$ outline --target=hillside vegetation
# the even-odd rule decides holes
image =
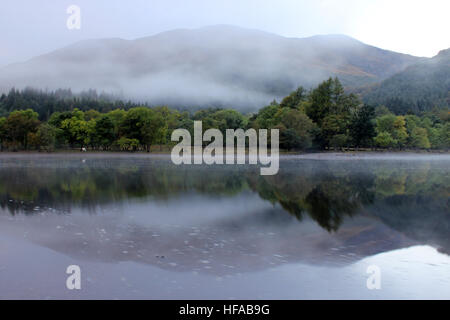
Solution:
[[[415,113],[417,114],[424,111],[429,111],[436,107],[441,109],[450,108],[450,49],[442,51],[432,59],[422,61],[408,67],[403,71],[398,73],[369,90],[364,96],[364,102],[376,105],[384,105],[396,114]]]
[[[24,98],[16,106],[23,106],[21,110],[13,110],[5,117],[0,117],[0,148],[10,150],[48,150],[86,147],[95,150],[151,151],[151,145],[168,146],[175,144],[169,140],[174,129],[183,128],[189,130],[193,136],[193,121],[203,121],[203,130],[217,128],[224,133],[228,129],[278,129],[280,133],[280,147],[285,150],[334,149],[353,147],[359,147],[434,149],[448,149],[450,145],[450,119],[448,111],[438,111],[423,113],[420,117],[416,115],[395,115],[384,107],[376,108],[363,104],[355,94],[346,94],[340,81],[336,78],[331,78],[318,85],[315,89],[308,91],[301,86],[279,102],[275,101],[255,113],[244,114],[234,109],[202,109],[195,112],[182,111],[165,106],[155,107],[124,105],[120,107],[120,101],[110,102],[93,100],[89,103],[99,104],[103,112],[96,110],[85,111],[70,107],[81,101],[71,98],[57,100],[61,105],[72,109],[67,110],[55,108],[51,115],[46,114],[45,107],[38,104],[37,109],[41,114],[27,107],[26,99],[34,96],[30,93],[26,94],[14,92],[15,97]],[[45,94],[36,92],[40,98],[35,101],[47,101]],[[5,95],[0,100],[0,106],[11,98]],[[54,99],[54,93],[47,99]]]

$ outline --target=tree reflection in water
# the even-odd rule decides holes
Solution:
[[[450,246],[450,216],[448,205],[450,180],[447,161],[332,161],[288,160],[282,161],[279,174],[271,177],[260,176],[257,168],[246,166],[176,166],[166,159],[146,159],[137,157],[129,160],[114,157],[94,158],[81,161],[77,158],[50,158],[43,161],[28,159],[0,159],[0,207],[13,215],[23,213],[28,215],[50,210],[56,213],[69,213],[75,206],[94,214],[99,206],[128,200],[139,201],[168,201],[181,196],[199,194],[214,198],[232,197],[245,192],[255,192],[262,198],[282,207],[284,211],[294,216],[300,221],[307,215],[329,232],[337,232],[344,220],[360,214],[375,217],[393,229],[400,231],[415,239],[436,241],[448,253]]]

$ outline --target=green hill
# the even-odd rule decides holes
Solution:
[[[404,114],[408,112],[418,113],[431,110],[435,107],[442,108],[448,108],[450,105],[450,49],[446,49],[441,51],[438,55],[432,58],[421,61],[408,67],[402,71],[372,87],[363,94],[363,98],[366,103],[377,105],[385,105],[392,111],[398,114]]]

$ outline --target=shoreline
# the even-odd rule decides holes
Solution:
[[[325,160],[361,160],[368,159],[372,160],[381,159],[393,160],[400,159],[444,159],[448,158],[450,161],[450,152],[446,150],[436,151],[424,151],[410,150],[396,151],[330,151],[308,152],[280,152],[279,154],[281,159]],[[0,152],[0,159],[5,158],[28,158],[32,157],[41,158],[63,158],[68,157],[91,158],[155,158],[159,158],[163,159],[170,158],[170,151],[146,152],[134,152],[112,151],[94,151],[82,152],[73,150],[62,150],[53,152],[25,151],[19,151],[15,152],[9,151],[4,151]]]

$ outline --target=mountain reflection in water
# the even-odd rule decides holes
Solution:
[[[174,166],[166,156],[122,155],[98,155],[5,156],[0,158],[0,218],[0,233],[12,237],[25,235],[28,241],[78,259],[103,262],[132,261],[174,271],[195,271],[207,274],[224,275],[265,269],[289,263],[343,266],[376,254],[417,245],[429,245],[446,254],[450,254],[449,157],[416,161],[412,159],[313,160],[285,157],[281,160],[279,174],[272,177],[259,176],[259,168],[249,166]]]

